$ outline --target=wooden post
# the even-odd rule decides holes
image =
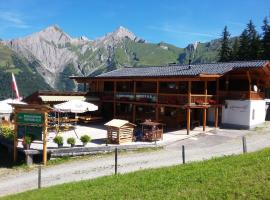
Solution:
[[[247,153],[247,148],[246,141],[246,137],[244,136],[242,137],[243,149],[243,153]]]
[[[187,115],[187,135],[189,135],[190,131],[190,114],[191,110],[190,112],[190,107],[189,107],[191,103],[191,81],[188,81],[188,100]]]
[[[191,108],[187,107],[187,135],[189,135],[190,131],[190,109]]]
[[[215,110],[215,128],[219,127],[218,126],[218,119],[219,121],[218,117],[219,119],[218,112],[218,108],[216,105]]]
[[[191,81],[188,81],[188,105],[192,104],[191,103]]]
[[[16,162],[17,160],[17,121],[16,123],[17,117],[17,113],[15,108],[15,114],[14,118],[15,122],[14,132],[14,136],[13,140],[14,138],[13,145],[13,161]]]
[[[185,147],[186,146],[182,145],[182,161],[184,165],[185,163]]]
[[[251,96],[251,92],[252,88],[250,87],[252,87],[251,83],[252,85],[251,81],[251,77],[249,71],[247,71],[247,76],[249,84],[249,88],[248,97],[250,100]]]
[[[136,106],[137,105],[133,104],[133,117],[132,120],[134,124],[136,120]],[[134,81],[133,88],[133,96],[135,102],[136,100],[136,81]]]
[[[208,99],[207,98],[207,93],[208,95],[207,90],[207,81],[204,81],[204,92],[205,98],[204,96],[204,101],[206,104]]]
[[[44,134],[43,137],[43,164],[46,165],[47,165],[47,134],[48,118],[48,114],[46,111],[44,114],[43,134]]]
[[[207,108],[203,108],[203,131],[206,131],[206,126],[207,112]],[[207,81],[204,81],[204,102],[206,105],[207,101]]]
[[[132,119],[133,123],[135,123],[136,117],[136,106],[137,105],[133,104],[133,115]]]
[[[216,82],[216,104],[219,104],[219,79],[217,79]]]
[[[207,116],[206,118],[207,113],[207,109],[205,108],[203,108],[203,131],[206,131],[206,120]]]
[[[41,165],[39,165],[38,170],[38,189],[42,188],[41,187]]]
[[[157,122],[159,119],[159,109],[158,105],[159,93],[159,81],[157,81],[156,84],[156,107],[155,108],[156,116],[155,117]]]
[[[116,86],[116,81],[114,81],[114,93],[113,106],[113,113],[114,119],[116,116],[116,90],[117,84]]]
[[[118,150],[116,146],[115,151],[115,175],[117,175],[117,174],[118,168],[117,170],[118,164]]]

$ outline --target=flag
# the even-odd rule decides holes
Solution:
[[[15,92],[17,100],[18,99],[20,99],[19,92],[17,86],[16,80],[14,75],[12,72],[12,90]]]

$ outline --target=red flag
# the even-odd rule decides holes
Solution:
[[[17,86],[16,80],[14,75],[12,72],[12,90],[15,92],[17,100],[18,99],[20,99],[19,92]]]

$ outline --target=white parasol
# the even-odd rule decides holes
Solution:
[[[13,110],[11,105],[9,104],[27,104],[23,102],[20,102],[22,101],[15,99],[11,99],[12,98],[8,99],[5,100],[1,101],[0,102],[0,113],[8,114],[12,113]]]
[[[60,104],[54,105],[55,110],[58,112],[64,112],[79,113],[83,113],[89,111],[94,111],[98,110],[98,106],[95,105],[91,103],[86,102],[79,100],[70,100],[72,101],[65,102]]]

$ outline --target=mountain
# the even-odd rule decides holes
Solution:
[[[36,70],[36,61],[30,62],[26,59],[20,56],[7,47],[0,43],[0,84],[1,88],[0,93],[0,99],[9,98],[7,97],[12,97],[11,84],[12,84],[11,73],[13,72],[16,76],[18,88],[20,92],[20,95],[25,96],[31,93],[36,90],[40,89],[45,90],[49,90],[54,89],[46,83],[43,78]]]
[[[73,38],[66,33],[54,24],[41,31],[22,38],[13,39],[0,42],[1,44],[0,58],[7,54],[11,55],[0,61],[0,75],[3,74],[7,75],[10,70],[4,69],[8,62],[20,77],[24,75],[36,77],[39,81],[36,86],[38,89],[47,88],[62,90],[73,90],[77,87],[73,80],[67,78],[72,75],[86,76],[101,73],[125,66],[138,66],[165,65],[169,63],[187,63],[191,57],[193,63],[206,62],[212,62],[217,60],[217,50],[220,46],[220,40],[215,40],[205,43],[196,42],[187,46],[186,48],[179,48],[173,45],[162,42],[155,44],[146,42],[127,29],[121,26],[114,31],[94,40],[89,39],[84,36]],[[26,85],[23,90],[29,92],[37,88],[29,89]],[[25,64],[21,65],[13,60],[18,60]]]

